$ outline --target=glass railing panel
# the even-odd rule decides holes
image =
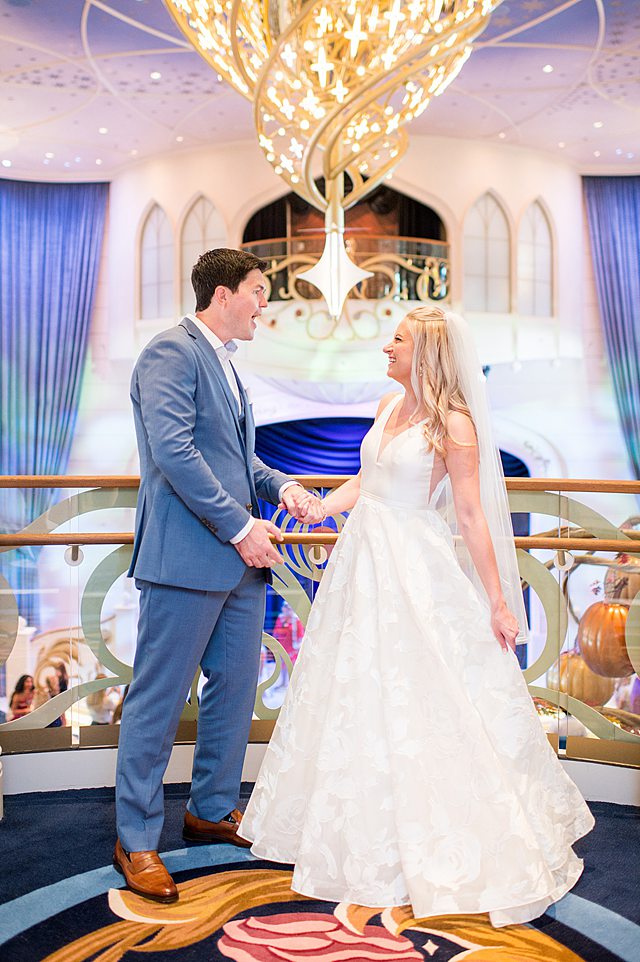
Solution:
[[[638,677],[640,594],[640,538],[637,495],[634,491],[528,491],[510,492],[511,506],[529,505],[531,512],[531,533],[533,538],[562,538],[570,547],[532,549],[521,563],[536,590],[531,601],[532,636],[525,674],[545,729],[558,736],[558,750],[569,757],[640,765],[640,683]]]
[[[6,720],[0,723],[0,742],[5,752],[117,744],[117,712],[130,677],[136,642],[138,592],[126,574],[130,560],[136,488],[135,482],[109,487],[48,489],[37,499],[7,495],[1,487],[3,528],[0,551],[0,663],[3,667],[0,706]],[[639,488],[611,490],[602,482],[589,483],[592,490],[567,491],[539,481],[509,482],[512,511],[528,514],[530,535],[517,539],[519,563],[529,609],[531,630],[528,644],[517,653],[542,723],[559,751],[573,757],[640,765],[640,569]],[[272,519],[285,533],[284,564],[273,571],[273,584],[268,590],[260,675],[255,705],[254,741],[267,739],[289,683],[306,624],[326,563],[346,516],[330,519],[310,529],[278,510]],[[194,739],[201,679],[196,678],[183,714],[178,740]],[[10,705],[15,685],[24,674],[33,677],[34,691],[13,703],[26,702],[16,713]],[[24,541],[56,539],[59,544],[6,544],[21,537]],[[313,478],[310,483],[323,493],[323,478]]]

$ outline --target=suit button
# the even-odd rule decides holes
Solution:
[[[253,507],[251,503],[249,503],[245,505],[246,509],[251,513]]]

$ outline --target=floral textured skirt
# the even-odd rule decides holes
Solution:
[[[292,889],[318,899],[380,907],[411,904],[415,918],[444,914],[489,912],[494,926],[525,922],[540,915],[576,883],[583,866],[570,846],[593,827],[593,819],[578,790],[561,767],[541,727],[515,655],[501,650],[491,631],[488,609],[456,562],[447,528],[435,511],[400,509],[363,495],[352,512],[328,564],[314,604],[290,687],[240,830],[253,843],[252,852],[262,858],[295,865]]]

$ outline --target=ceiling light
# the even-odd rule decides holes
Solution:
[[[602,121],[597,121],[593,123],[593,127],[598,129],[603,127],[604,126],[604,122]]]
[[[554,68],[551,64],[545,64],[542,69],[544,73],[549,73],[553,72]]]
[[[154,71],[149,74],[150,79],[156,81],[161,79],[162,75],[159,71]]]
[[[506,133],[502,131],[498,134],[498,137],[501,139],[505,139],[506,137]]]
[[[175,137],[176,141],[176,142],[180,143],[183,142],[184,138],[182,135],[179,135]]]
[[[108,133],[108,128],[104,127],[100,127],[99,129],[98,127],[98,133],[103,135]]]
[[[63,164],[63,165],[65,168],[69,168],[71,166],[71,162],[69,161],[65,161]]]
[[[98,166],[102,164],[102,160],[100,159],[96,159],[95,164],[98,165]]]
[[[131,156],[135,156],[134,157],[138,155],[138,150],[134,148],[130,152]]]
[[[565,148],[565,142],[558,142],[558,147],[561,149]]]
[[[12,161],[8,159],[3,159],[2,162],[2,166],[6,168],[8,168],[12,166]]]
[[[635,155],[633,152],[628,152],[626,156],[627,156],[628,159],[633,159]]]
[[[53,159],[55,155],[51,152],[46,152],[45,154],[45,158],[49,159]]]
[[[594,151],[594,156],[596,157],[600,157],[601,153],[599,150],[595,150],[597,151]]]
[[[325,212],[326,254],[321,260],[328,273],[321,279],[337,289],[325,298],[340,309],[332,315],[337,321],[352,278],[344,263],[344,209],[367,195],[394,167],[407,149],[404,127],[453,81],[471,54],[473,44],[502,0],[431,0],[426,4],[413,0],[376,0],[367,6],[351,0],[324,0],[321,5],[300,2],[276,4],[255,0],[166,0],[166,4],[183,34],[214,71],[253,104],[257,138],[275,172],[312,206]],[[347,149],[354,156],[350,167],[342,151],[347,126],[359,127],[368,133]],[[269,149],[276,135],[283,138],[295,136],[303,149],[294,155],[279,143],[276,151]],[[325,182],[322,189],[313,181],[321,158]],[[353,173],[354,189],[344,197],[344,180]],[[363,161],[370,165],[367,181],[356,173]],[[428,26],[426,32],[415,33],[418,14]],[[416,85],[413,96],[402,99],[409,81]],[[338,109],[346,90],[350,104],[349,110]],[[289,62],[295,51],[295,74]],[[380,151],[384,138],[390,143]],[[292,78],[301,82],[294,89]]]
[[[615,153],[617,154],[615,155],[621,156],[623,152],[624,151],[620,148],[616,148]]]
[[[81,157],[77,156],[74,159],[76,163],[80,163],[81,161]]]

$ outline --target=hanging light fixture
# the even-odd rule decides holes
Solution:
[[[298,194],[325,214],[326,248],[320,262],[303,276],[323,292],[333,318],[338,318],[349,289],[369,274],[351,262],[344,247],[344,210],[363,198],[387,176],[405,152],[408,141],[404,126],[424,111],[431,98],[444,92],[469,57],[472,45],[500,0],[304,0],[164,0],[181,30],[212,68],[252,103],[259,144],[273,169]],[[348,175],[353,189],[345,196],[344,175]],[[320,171],[324,178],[324,192],[314,182]]]

